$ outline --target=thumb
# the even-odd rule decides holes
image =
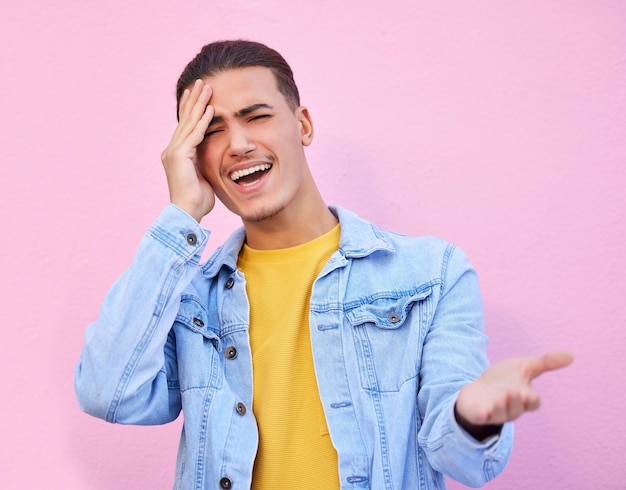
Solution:
[[[545,372],[560,369],[567,366],[573,362],[574,358],[573,354],[568,351],[553,351],[542,356],[535,358],[535,360],[530,367],[530,378],[533,379]]]

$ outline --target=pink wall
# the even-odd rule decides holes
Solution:
[[[510,465],[488,489],[567,489],[624,488],[626,443],[621,419],[626,403],[623,353],[626,346],[626,262],[624,258],[626,191],[626,4],[618,0],[525,2],[391,0],[385,3],[318,1],[313,5],[287,0],[208,2],[195,1],[21,2],[3,2],[0,41],[1,324],[5,333],[1,344],[0,489],[165,489],[171,486],[180,423],[154,428],[116,427],[81,414],[74,399],[72,377],[86,323],[94,319],[107,288],[131,259],[140,236],[168,199],[159,157],[175,125],[173,85],[184,64],[205,42],[227,37],[246,37],[264,41],[282,51],[292,64],[304,98],[316,122],[316,139],[308,155],[327,201],[346,205],[385,227],[412,234],[437,234],[465,248],[481,274],[493,360],[563,347],[573,350],[578,359],[568,371],[538,380],[545,407],[517,423],[517,442]],[[204,221],[223,239],[238,222],[221,210]]]

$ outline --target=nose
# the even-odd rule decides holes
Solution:
[[[245,128],[239,125],[230,128],[230,134],[229,149],[231,156],[241,157],[254,150],[256,147],[250,134]]]

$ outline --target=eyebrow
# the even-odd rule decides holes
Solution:
[[[249,106],[243,108],[238,111],[233,116],[238,119],[242,118],[260,109],[273,109],[273,107],[267,104],[263,103],[259,103],[257,104],[253,104]],[[218,115],[214,115],[208,127],[210,127],[223,122],[224,118]]]

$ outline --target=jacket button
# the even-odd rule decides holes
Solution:
[[[237,402],[236,410],[238,414],[242,416],[246,414],[246,408],[244,404],[240,402],[238,404]]]
[[[234,279],[231,277],[226,281],[225,286],[226,289],[231,289],[233,287],[234,283]]]
[[[221,479],[219,483],[220,484],[220,488],[225,489],[231,489],[232,487],[232,481],[228,478],[225,477]]]
[[[195,233],[188,233],[186,236],[186,240],[189,245],[196,245],[198,240],[197,241],[197,237]]]
[[[233,346],[228,346],[225,351],[225,355],[227,359],[235,359],[237,356],[237,349]]]
[[[194,324],[195,324],[200,327],[202,327],[204,326],[204,322],[199,318],[195,317],[193,319]]]
[[[396,323],[400,321],[401,317],[396,313],[392,313],[394,312],[387,314],[387,319],[392,323]]]

